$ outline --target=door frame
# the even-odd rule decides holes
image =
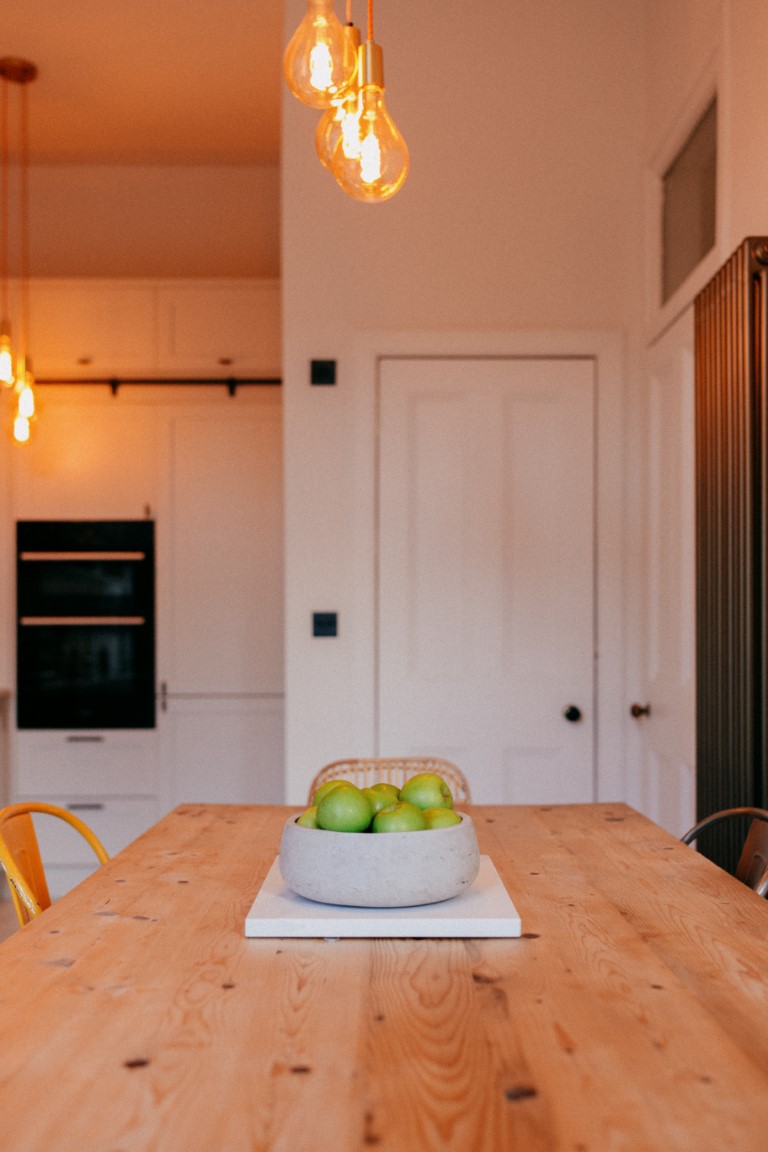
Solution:
[[[378,631],[378,468],[380,361],[391,358],[481,358],[485,356],[519,358],[591,358],[595,366],[595,577],[597,653],[595,679],[595,726],[596,798],[601,801],[622,801],[626,795],[625,737],[626,733],[624,571],[625,546],[624,399],[625,355],[622,335],[612,331],[476,331],[417,331],[365,332],[358,335],[348,369],[352,408],[354,473],[359,480],[351,497],[354,528],[361,545],[350,559],[354,573],[355,620],[365,623],[365,634],[357,633],[355,646],[359,673],[358,688],[364,683],[370,686],[367,704],[358,696],[357,718],[369,732],[374,733],[378,691],[377,647]]]

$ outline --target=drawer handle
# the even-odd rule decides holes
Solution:
[[[99,743],[104,741],[105,737],[101,735],[70,735],[66,737],[66,742],[89,743]]]
[[[71,811],[99,811],[105,809],[105,804],[101,802],[73,802],[66,805],[67,809]]]

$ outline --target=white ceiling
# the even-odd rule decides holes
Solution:
[[[30,144],[32,163],[167,164],[277,164],[279,157],[283,3],[279,0],[9,0],[0,21],[0,56],[18,56],[33,61],[40,71],[29,91]]]

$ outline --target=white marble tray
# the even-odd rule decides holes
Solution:
[[[490,857],[481,856],[479,874],[471,887],[452,899],[435,904],[416,907],[387,909],[347,907],[317,903],[299,896],[288,889],[281,877],[277,858],[273,864],[246,918],[245,937],[320,937],[324,938],[429,937],[469,937],[484,938],[519,937],[522,930],[520,917],[502,882]]]

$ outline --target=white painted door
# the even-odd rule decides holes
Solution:
[[[594,795],[595,700],[594,479],[595,380],[593,359],[481,358],[382,360],[379,403],[378,664],[378,743],[380,755],[431,753],[448,757],[466,770],[477,802],[548,802],[590,801]]]
[[[633,721],[639,768],[629,798],[635,806],[675,835],[680,835],[695,822],[695,548],[694,351],[693,310],[691,306],[648,351],[644,422],[646,430],[645,529],[640,568],[644,575],[644,606],[639,646],[643,657],[637,703],[650,708],[650,714]]]

